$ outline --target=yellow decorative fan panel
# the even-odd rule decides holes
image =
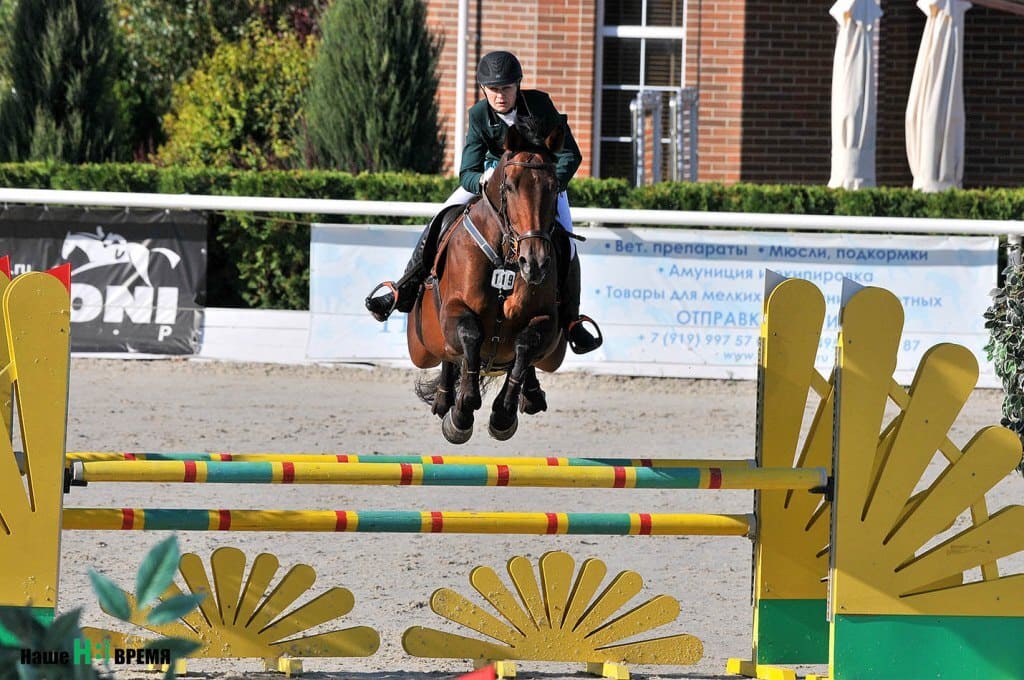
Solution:
[[[208,594],[197,609],[175,623],[153,627],[145,622],[145,612],[141,612],[130,622],[158,634],[195,640],[203,646],[191,656],[203,658],[275,658],[287,655],[293,657],[360,657],[372,655],[379,646],[379,634],[369,627],[355,627],[301,637],[292,637],[348,614],[354,606],[354,596],[345,588],[333,588],[290,611],[285,611],[312,587],[316,575],[311,566],[299,564],[290,569],[270,591],[271,583],[279,567],[277,557],[266,553],[257,556],[244,583],[242,579],[246,564],[245,554],[236,548],[223,547],[215,550],[210,559],[214,589],[200,558],[194,554],[183,554],[179,568],[190,592]],[[153,640],[105,629],[82,628],[87,638],[96,643],[109,638],[115,647],[139,646]],[[159,598],[163,601],[182,592],[174,584]]]
[[[410,655],[431,658],[458,658],[480,660],[523,660],[595,663],[612,662],[642,664],[686,665],[696,663],[704,653],[700,639],[683,634],[631,642],[627,640],[675,620],[679,614],[678,601],[665,595],[657,596],[626,611],[621,610],[642,590],[642,578],[633,571],[620,572],[603,590],[599,590],[607,572],[606,564],[597,559],[584,560],[576,574],[573,558],[564,552],[548,552],[539,559],[539,579],[527,557],[513,557],[506,566],[516,592],[514,594],[490,567],[476,567],[469,578],[473,587],[498,612],[498,617],[451,589],[438,589],[431,598],[431,609],[444,618],[491,638],[494,642],[418,626],[408,629],[403,637],[403,646]]]
[[[1001,427],[983,428],[959,451],[951,452],[948,433],[978,380],[978,364],[972,352],[959,345],[941,344],[931,348],[923,357],[907,395],[896,395],[901,412],[879,438],[883,399],[892,389],[889,376],[879,369],[894,364],[900,330],[879,320],[894,315],[900,304],[890,292],[866,288],[855,295],[844,310],[839,369],[841,395],[837,432],[836,511],[832,583],[835,611],[840,614],[910,614],[998,616],[1024,616],[1024,575],[999,577],[995,561],[1024,549],[1024,540],[1019,529],[1024,509],[1013,505],[989,517],[984,502],[985,494],[1015,469],[1021,458],[1021,442],[1013,432]],[[928,472],[940,450],[950,462],[936,474]],[[967,572],[982,567],[982,581],[967,582]],[[957,519],[970,510],[972,525],[958,528]]]

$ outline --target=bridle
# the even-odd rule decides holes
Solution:
[[[505,257],[505,261],[509,263],[515,263],[518,256],[519,244],[523,241],[536,238],[546,241],[549,245],[553,245],[550,229],[536,229],[523,233],[518,233],[508,214],[506,171],[507,167],[512,166],[538,170],[555,175],[556,167],[554,163],[543,161],[519,161],[513,160],[515,153],[506,151],[499,166],[501,171],[499,183],[499,202],[496,207],[491,197],[486,191],[482,192],[489,206],[497,217],[498,224],[502,237],[501,247]]]

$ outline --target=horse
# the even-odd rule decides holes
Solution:
[[[432,269],[409,316],[406,341],[412,363],[423,370],[441,365],[439,376],[418,386],[419,397],[432,406],[432,412],[442,419],[442,433],[450,443],[462,444],[473,434],[474,412],[482,406],[480,375],[505,375],[504,383],[492,406],[487,430],[497,441],[512,438],[518,426],[517,407],[527,415],[547,410],[546,398],[536,375],[536,367],[551,373],[559,368],[565,355],[566,343],[559,314],[559,275],[567,263],[568,235],[556,222],[558,186],[553,155],[560,149],[565,136],[559,124],[546,136],[535,121],[527,120],[508,128],[503,154],[479,200],[472,202],[440,239]]]

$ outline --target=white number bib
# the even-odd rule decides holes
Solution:
[[[506,269],[495,269],[492,275],[491,283],[492,287],[498,290],[511,290],[514,284],[516,273],[515,271]]]

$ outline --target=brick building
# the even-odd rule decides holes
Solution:
[[[580,175],[632,178],[634,165],[630,102],[641,88],[659,92],[662,100],[663,140],[667,135],[670,97],[681,88],[696,88],[699,94],[698,177],[701,181],[826,184],[830,168],[830,88],[836,25],[828,13],[831,2],[761,0],[517,0],[469,0],[467,107],[479,97],[472,70],[483,53],[505,48],[519,55],[526,72],[523,86],[545,89],[568,118],[585,157]],[[1008,0],[982,0],[967,13],[965,30],[964,95],[967,121],[964,183],[965,187],[1024,185],[1024,127],[1015,119],[1024,116],[1024,15],[1024,4]],[[877,181],[880,186],[908,186],[912,182],[904,145],[904,112],[925,17],[912,0],[881,0],[883,16],[878,25],[878,80]],[[445,36],[439,97],[448,135],[450,168],[455,127],[458,0],[427,0],[430,29]],[[667,151],[663,156],[664,177],[670,177]]]

